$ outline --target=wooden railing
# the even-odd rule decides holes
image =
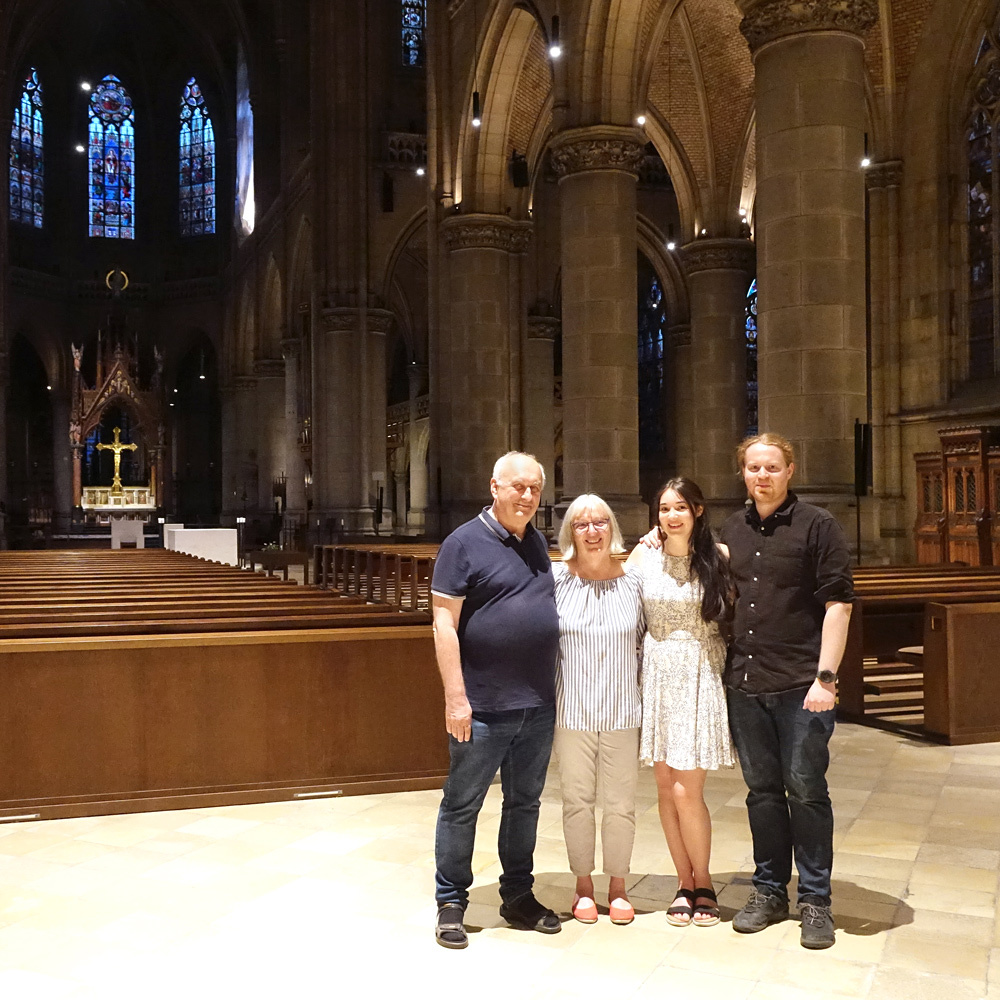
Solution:
[[[438,546],[431,544],[407,545],[378,545],[360,544],[319,545],[314,548],[313,577],[315,585],[324,589],[335,589],[343,594],[362,597],[369,602],[389,604],[400,609],[418,610],[430,608],[430,585]]]

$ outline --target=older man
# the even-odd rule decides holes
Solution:
[[[464,948],[469,943],[463,921],[472,877],[472,858],[477,817],[494,776],[500,770],[503,798],[499,837],[501,916],[513,925],[552,934],[562,929],[557,915],[534,898],[532,868],[539,804],[551,751],[555,714],[555,673],[559,628],[553,593],[553,576],[546,543],[531,525],[544,483],[544,470],[533,456],[513,451],[497,460],[490,484],[493,504],[445,538],[436,560],[432,584],[435,649],[445,694],[445,722],[449,737],[450,765],[436,829],[436,940],[446,948]]]
[[[728,546],[738,594],[726,679],[730,725],[748,790],[747,803],[756,869],[751,896],[732,921],[737,932],[753,933],[789,916],[788,891],[793,855],[798,872],[798,899],[802,947],[817,949],[833,946],[835,938],[831,907],[833,812],[827,786],[828,744],[834,728],[837,670],[844,651],[853,597],[849,552],[844,534],[830,512],[799,500],[788,488],[795,469],[791,444],[778,434],[761,434],[744,440],[736,453],[750,499],[745,510],[733,514],[722,527],[721,540]]]

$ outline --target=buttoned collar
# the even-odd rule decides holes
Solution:
[[[790,490],[780,506],[766,518],[761,519],[755,503],[748,498],[745,516],[748,524],[758,527],[779,523],[791,524],[793,511],[798,499],[794,492]]]
[[[492,512],[492,505],[483,508],[479,518],[498,539],[505,544],[520,544],[528,536],[528,532],[534,530],[533,526],[529,521],[526,525],[523,539],[519,538],[515,533],[508,530],[501,524]]]

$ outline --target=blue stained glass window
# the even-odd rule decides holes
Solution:
[[[747,437],[758,433],[758,388],[757,365],[757,287],[755,278],[749,288],[746,301],[745,336],[746,340],[746,393],[747,397],[746,430]]]
[[[659,278],[654,274],[639,304],[638,329],[638,362],[639,376],[638,395],[640,455],[650,458],[662,455],[665,447],[663,386],[664,378],[664,333],[667,321],[665,300]]]
[[[43,223],[44,193],[43,186],[44,175],[43,144],[42,93],[36,70],[32,68],[25,82],[19,102],[14,111],[11,132],[9,172],[10,219],[39,229]]]
[[[135,173],[133,104],[118,77],[108,74],[90,97],[89,126],[89,236],[96,237],[134,239]]]
[[[403,66],[414,67],[424,66],[426,18],[426,0],[401,0],[401,28],[402,60]]]
[[[214,130],[201,92],[195,78],[191,78],[185,86],[181,101],[179,151],[179,223],[181,236],[215,233],[215,143]]]

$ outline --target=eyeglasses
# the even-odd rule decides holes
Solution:
[[[605,518],[588,521],[580,521],[571,523],[574,531],[579,534],[585,534],[591,526],[598,531],[603,531],[607,529],[610,523],[610,519]]]

